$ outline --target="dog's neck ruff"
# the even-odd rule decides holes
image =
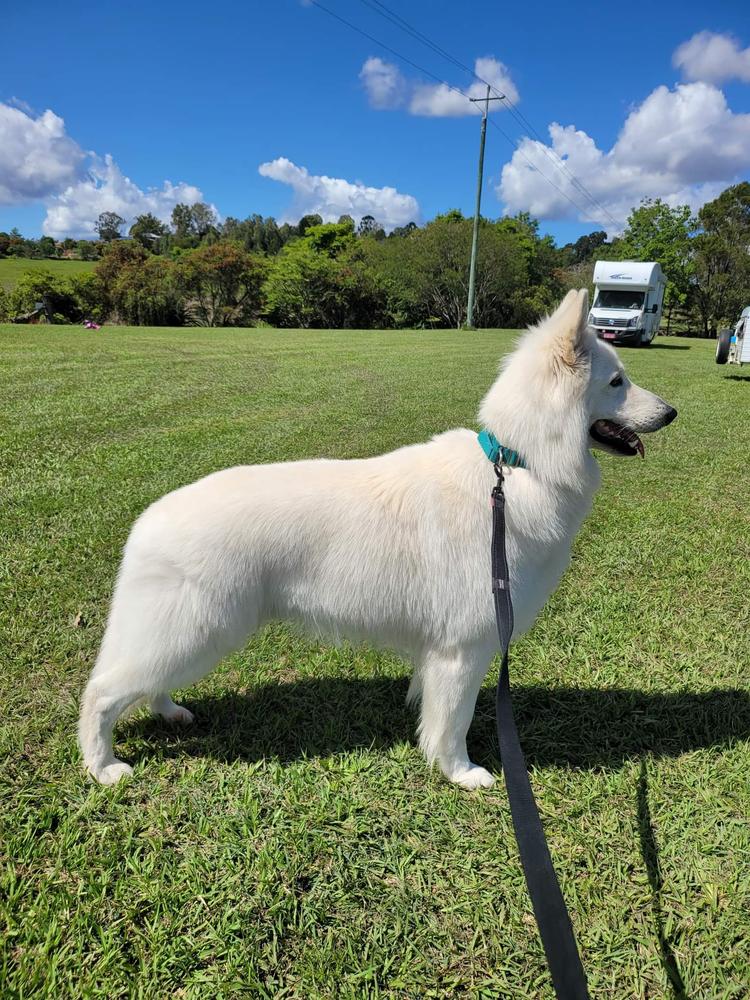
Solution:
[[[485,429],[478,434],[478,441],[482,449],[493,464],[512,467],[526,469],[527,466],[524,460],[517,451],[511,449],[501,444],[495,436],[489,431]]]

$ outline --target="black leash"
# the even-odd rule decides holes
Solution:
[[[514,829],[528,889],[555,990],[558,1000],[589,1000],[586,979],[578,952],[571,922],[553,865],[534,797],[513,714],[508,665],[508,651],[513,629],[513,613],[505,541],[505,501],[502,466],[495,463],[497,482],[492,492],[493,523],[492,542],[492,584],[497,625],[503,657],[496,693],[496,717],[501,759]]]

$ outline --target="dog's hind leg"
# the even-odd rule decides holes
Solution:
[[[225,644],[213,637],[208,640],[196,632],[192,636],[183,631],[169,642],[162,623],[161,629],[154,628],[159,640],[148,649],[145,644],[128,642],[118,627],[119,643],[107,636],[95,668],[83,695],[79,724],[79,741],[86,768],[101,783],[112,784],[133,771],[131,767],[115,757],[112,749],[113,729],[117,720],[127,709],[140,700],[146,699],[155,713],[172,722],[190,723],[193,719],[192,713],[172,701],[167,691],[192,683],[210,671],[226,652],[239,643]]]
[[[90,679],[83,695],[78,728],[79,741],[86,768],[96,780],[103,784],[114,784],[123,777],[132,774],[132,768],[113,754],[112,740],[114,724],[124,712],[142,697],[142,693],[126,684],[119,684],[110,674]]]
[[[146,698],[154,711],[171,721],[192,722],[192,713],[173,702],[169,695],[170,691],[193,683],[208,673],[226,654],[240,646],[257,624],[257,610],[252,600],[246,600],[240,607],[215,594],[211,586],[166,572],[146,574],[151,564],[143,560],[135,566],[137,574],[125,563],[115,592],[107,628],[98,659],[83,697],[79,726],[79,740],[86,768],[100,782],[110,784],[131,772],[131,768],[114,756],[112,748],[113,727],[119,716],[136,701]]]
[[[422,680],[421,717],[419,728],[419,744],[428,761],[437,762],[448,779],[466,788],[490,787],[495,779],[487,770],[470,762],[466,745],[466,737],[474,712],[477,696],[489,664],[489,656],[485,650],[458,650],[450,654],[436,651],[426,653],[420,666]]]

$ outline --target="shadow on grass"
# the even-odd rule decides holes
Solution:
[[[733,374],[731,375],[726,375],[725,380],[739,381],[743,381],[745,382],[750,381],[750,375],[745,375]]]
[[[188,698],[182,702],[196,714],[196,722],[185,729],[147,716],[123,722],[118,739],[145,739],[149,748],[139,748],[136,755],[190,756],[253,761],[269,757],[286,762],[312,756],[327,756],[363,747],[383,748],[414,739],[416,715],[404,705],[407,680],[318,678],[264,685],[246,693]],[[582,769],[612,768],[647,753],[655,757],[676,756],[693,749],[724,746],[735,740],[750,738],[750,695],[741,690],[716,690],[703,693],[645,693],[629,689],[610,690],[517,686],[513,694],[517,723],[529,765],[559,765]],[[469,750],[478,762],[497,768],[493,690],[483,689],[469,736]]]
[[[654,341],[652,341],[650,345],[650,349],[663,349],[687,351],[691,349],[691,345],[671,344]]]
[[[662,964],[672,989],[675,1000],[688,1000],[683,979],[669,938],[666,932],[661,903],[661,897],[664,884],[659,861],[657,841],[651,817],[648,796],[648,783],[647,762],[645,757],[641,762],[637,791],[637,812],[641,849],[652,893],[652,906]]]

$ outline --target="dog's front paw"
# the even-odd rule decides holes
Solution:
[[[168,713],[163,716],[169,722],[182,725],[188,725],[195,721],[195,715],[189,710],[183,706],[174,704]]]
[[[191,711],[184,707],[172,701],[168,695],[161,695],[151,700],[151,707],[154,714],[158,715],[170,723],[185,725],[192,723],[195,717]]]
[[[450,774],[448,779],[466,789],[489,788],[493,786],[495,782],[495,777],[483,767],[471,764],[468,768],[465,767]]]
[[[113,785],[119,782],[123,778],[131,776],[134,773],[132,767],[123,761],[116,761],[116,762],[106,766],[95,772],[91,772],[94,778],[103,785]]]

